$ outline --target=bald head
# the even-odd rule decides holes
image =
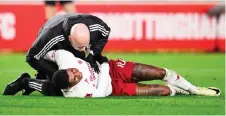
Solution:
[[[70,40],[72,45],[75,49],[80,51],[84,51],[85,49],[89,44],[90,39],[90,35],[88,27],[84,24],[83,23],[79,23],[74,25],[73,25],[70,31]]]

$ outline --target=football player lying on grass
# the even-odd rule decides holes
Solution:
[[[32,88],[39,91],[45,95],[54,96],[56,91],[52,88],[56,88],[62,92],[65,97],[96,97],[117,96],[173,96],[177,94],[192,94],[206,96],[220,96],[220,90],[214,87],[204,88],[206,87],[198,87],[185,80],[182,76],[171,70],[166,68],[161,68],[149,65],[139,63],[131,62],[127,62],[121,59],[115,60],[108,60],[106,57],[100,56],[95,57],[100,64],[100,73],[98,74],[91,68],[90,64],[79,58],[74,57],[73,53],[63,50],[57,50],[55,51],[50,51],[46,54],[45,59],[57,63],[59,70],[54,73],[52,82],[48,80],[43,80],[31,79],[29,75],[26,72],[15,81],[9,84],[6,88],[4,92],[5,95],[13,95],[20,91],[24,89],[30,89]],[[168,85],[152,84],[141,84],[137,82],[144,81],[149,81],[151,80],[160,80],[164,81]]]

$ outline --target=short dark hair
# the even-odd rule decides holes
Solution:
[[[68,88],[70,84],[69,81],[69,76],[67,72],[68,71],[64,69],[60,69],[62,70],[59,70],[54,73],[52,81],[54,86],[59,89],[64,89]]]

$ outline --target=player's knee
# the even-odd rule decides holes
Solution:
[[[37,60],[31,57],[26,56],[28,57],[26,57],[26,62],[33,68],[36,70],[38,70],[37,67]]]
[[[171,90],[167,87],[164,87],[163,91],[162,92],[162,96],[169,96],[171,94]]]
[[[32,58],[27,56],[26,58],[26,62],[29,64],[33,63],[32,62]]]
[[[166,73],[166,71],[164,69],[160,68],[157,72],[159,77],[163,77],[161,78],[165,77]]]
[[[35,63],[33,59],[34,58],[28,57],[26,57],[26,61],[30,66],[34,68],[34,63]]]

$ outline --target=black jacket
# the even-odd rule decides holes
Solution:
[[[73,53],[76,57],[83,58],[85,57],[84,53],[82,53],[74,49],[69,41],[68,37],[70,33],[70,30],[73,25],[77,23],[83,23],[89,27],[90,34],[90,38],[91,50],[93,50],[94,54],[100,54],[108,40],[109,32],[110,34],[110,29],[107,24],[97,17],[92,15],[84,14],[76,14],[75,13],[71,14],[57,15],[48,20],[42,27],[39,32],[37,38],[29,50],[27,54],[27,58],[35,60],[35,59],[38,60],[44,56],[47,52],[51,50],[64,49],[69,51]]]

